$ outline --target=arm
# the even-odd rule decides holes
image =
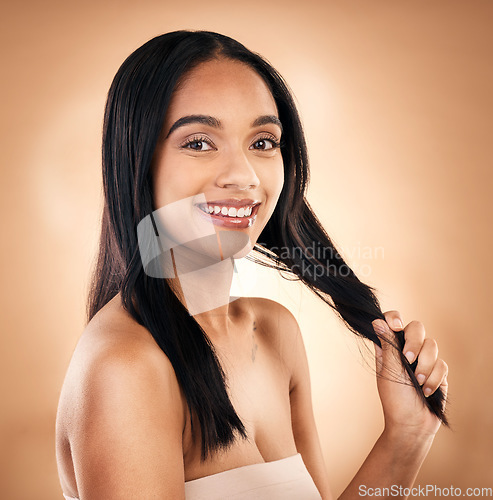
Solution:
[[[397,495],[398,491],[412,487],[418,472],[431,446],[433,438],[429,437],[418,440],[414,437],[395,436],[384,431],[379,438],[362,466],[342,494],[338,499],[352,499],[360,497],[365,493],[374,492],[376,488],[388,488],[392,492],[392,486],[396,492],[392,497],[399,498],[405,498]]]
[[[385,425],[383,432],[357,474],[340,497],[342,499],[352,499],[361,496],[371,488],[388,488],[394,498],[407,498],[403,493],[403,489],[412,487],[419,470],[432,444],[434,437],[440,426],[440,421],[426,408],[418,397],[413,387],[408,384],[409,379],[394,351],[386,342],[382,340],[382,348],[375,347],[376,356],[377,386],[383,409]],[[448,387],[447,380],[448,367],[445,362],[438,358],[438,349],[435,340],[425,338],[424,326],[419,321],[412,321],[404,330],[406,342],[403,351],[411,363],[418,357],[416,373],[426,395],[432,394],[440,386],[446,396]],[[397,331],[402,330],[402,321],[397,311],[385,312],[385,320],[375,320],[373,324],[376,334],[383,339],[394,340],[393,330]]]
[[[390,487],[396,485],[404,488],[412,486],[419,470],[429,450],[440,423],[422,404],[417,397],[414,388],[395,381],[395,375],[402,372],[400,361],[395,358],[392,350],[383,342],[384,350],[376,349],[377,372],[379,376],[377,382],[385,418],[385,429],[356,475],[340,497],[342,499],[358,498],[364,489]],[[313,415],[308,367],[302,338],[296,321],[290,313],[291,330],[295,332],[296,356],[291,360],[292,372],[291,400],[293,429],[297,446],[323,498],[327,500],[331,498]],[[420,322],[412,322],[404,329],[406,341],[404,352],[415,352],[412,363],[419,353],[419,359],[416,373],[422,373],[425,377],[422,385],[433,393],[440,385],[446,395],[447,387],[447,365],[437,357],[438,352],[435,341],[425,340],[424,329]],[[397,312],[392,312],[384,314],[388,323],[401,318]],[[384,335],[388,335],[392,332],[387,326]]]
[[[148,346],[139,344],[102,353],[92,359],[84,373],[80,404],[75,417],[74,432],[69,436],[80,500],[155,498],[184,499],[184,475],[182,447],[182,433],[184,416],[180,390],[171,364],[165,355]]]
[[[297,449],[301,453],[303,460],[321,495],[324,500],[332,500],[329,483],[313,412],[309,371],[305,348],[299,327],[295,318],[287,309],[283,308],[281,329],[282,335],[289,336],[289,350],[285,348],[284,357],[291,372],[290,393],[291,415],[293,433]]]

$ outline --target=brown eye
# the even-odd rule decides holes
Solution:
[[[207,142],[203,140],[192,140],[183,145],[184,148],[193,150],[194,151],[207,151],[213,149],[208,142]]]
[[[204,143],[201,141],[194,141],[190,143],[189,142],[188,146],[190,149],[197,150],[202,150]]]
[[[271,139],[265,138],[261,138],[254,142],[253,147],[258,150],[270,150],[275,148],[279,146],[279,144],[275,141]]]
[[[259,149],[265,150],[266,149],[270,149],[272,148],[272,144],[269,144],[269,142],[265,140],[260,140],[255,143],[256,148]]]

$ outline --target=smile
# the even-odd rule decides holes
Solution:
[[[250,227],[255,221],[258,210],[261,203],[253,200],[234,200],[223,200],[197,204],[196,206],[202,214],[208,218],[213,224],[225,227],[236,228],[243,228]]]

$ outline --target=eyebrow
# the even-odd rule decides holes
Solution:
[[[177,128],[193,123],[197,123],[220,129],[223,129],[221,122],[216,118],[209,115],[188,115],[183,117],[182,117],[173,123],[166,137],[167,139]],[[281,122],[275,115],[261,115],[252,122],[251,127],[257,127],[268,124],[275,124],[280,128],[282,134],[283,128]]]

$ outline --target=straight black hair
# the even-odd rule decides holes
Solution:
[[[372,320],[384,318],[373,288],[361,282],[345,262],[305,199],[309,173],[307,151],[302,125],[290,90],[278,72],[263,58],[227,36],[207,31],[181,31],[163,34],[150,40],[130,55],[119,68],[108,93],[104,119],[102,152],[104,203],[99,253],[88,298],[88,320],[120,291],[123,305],[136,321],[147,328],[171,362],[187,402],[194,438],[197,434],[193,424],[195,418],[200,428],[202,460],[213,452],[231,445],[238,435],[247,439],[247,433],[228,396],[225,376],[208,336],[174,294],[166,279],[152,278],[144,272],[138,245],[137,224],[157,208],[153,206],[150,166],[172,94],[185,75],[197,65],[216,58],[225,58],[242,62],[254,70],[264,79],[275,100],[283,129],[284,186],[273,214],[260,236],[255,248],[258,256],[254,261],[288,273],[305,284],[336,312],[352,332],[381,346],[381,340],[372,327]],[[449,425],[442,409],[444,396],[440,389],[426,399],[414,374],[417,362],[410,364],[402,353],[404,341],[402,332],[396,335],[395,347],[415,389],[423,402],[444,424]],[[314,245],[325,250],[323,259],[312,250]]]

